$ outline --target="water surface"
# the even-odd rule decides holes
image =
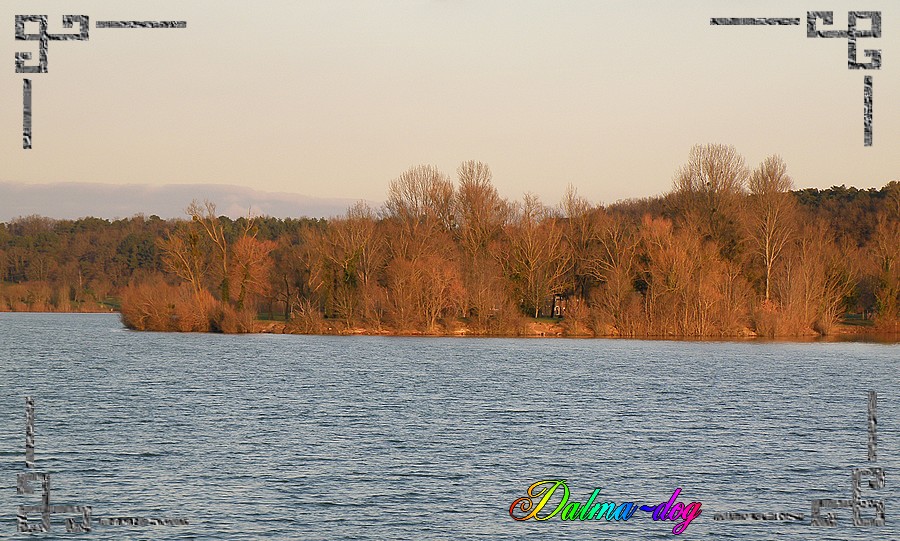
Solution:
[[[414,338],[136,333],[124,329],[115,315],[0,314],[0,539],[322,539],[420,540],[607,539],[770,539],[785,533],[797,540],[900,539],[900,459],[900,346],[865,343],[788,343],[597,340]],[[604,500],[653,505],[667,500],[678,486],[684,503],[700,501],[703,512],[680,537],[672,535],[673,522],[658,523],[639,510],[628,522],[515,522],[507,509],[534,481],[565,478],[573,499],[582,502],[598,487]],[[15,475],[24,471],[24,396],[35,396],[37,467],[52,474],[52,504],[92,505],[94,516],[184,517],[191,524],[177,527],[98,526],[89,534],[66,534],[60,515],[50,534],[20,534],[15,531],[16,506],[37,504],[39,497],[15,495]],[[726,523],[711,520],[723,511],[809,513],[812,498],[850,498],[850,468],[867,466],[866,392],[878,390],[878,461],[887,473],[887,487],[863,495],[886,501],[887,527],[853,528],[849,510],[838,510],[838,528],[816,528],[804,523]]]

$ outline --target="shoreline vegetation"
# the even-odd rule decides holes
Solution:
[[[460,320],[449,331],[445,326],[431,331],[413,330],[401,330],[385,327],[377,329],[362,327],[349,328],[339,323],[326,326],[313,333],[301,327],[276,319],[264,319],[265,314],[249,323],[249,329],[243,334],[282,334],[336,336],[440,337],[501,338],[562,338],[585,339],[589,338],[706,341],[742,341],[771,340],[797,342],[820,341],[859,341],[893,343],[900,343],[900,326],[893,328],[878,326],[872,321],[863,321],[849,317],[835,324],[830,334],[824,335],[811,329],[802,334],[768,336],[760,335],[747,327],[743,332],[730,335],[699,336],[695,335],[619,335],[612,329],[606,334],[598,334],[588,328],[575,329],[564,324],[563,319],[545,318],[536,319],[524,317],[519,328],[507,333],[493,333],[475,332],[467,327],[467,322]],[[74,307],[66,311],[26,310],[13,311],[0,309],[0,313],[66,314],[86,314],[117,313],[121,316],[114,303],[84,307]],[[161,332],[201,332],[197,331],[168,331]],[[145,329],[146,331],[159,332],[155,329]],[[139,330],[126,326],[131,330]]]
[[[589,329],[574,330],[558,321],[526,320],[516,332],[507,334],[489,334],[473,332],[462,322],[452,331],[442,330],[428,331],[398,331],[394,329],[348,328],[340,326],[328,327],[315,335],[416,337],[523,338],[589,338],[661,340],[741,341],[770,340],[803,342],[808,341],[859,341],[893,343],[900,343],[900,330],[879,328],[872,325],[863,326],[844,322],[836,324],[831,334],[823,335],[811,330],[808,333],[776,336],[761,336],[749,329],[742,333],[731,335],[701,336],[693,335],[634,335],[624,336],[612,333],[598,334]],[[252,333],[261,334],[312,334],[303,330],[280,322],[268,320],[258,320],[253,325]]]
[[[164,220],[152,215],[112,221],[95,218],[60,220],[31,216],[0,224],[0,311],[120,312],[124,325],[135,330],[242,333],[251,332],[428,336],[545,336],[663,338],[796,338],[863,335],[890,336],[900,332],[900,182],[894,180],[880,189],[835,188],[795,190],[783,159],[772,155],[751,170],[732,146],[696,145],[675,175],[672,190],[662,196],[600,205],[587,202],[571,185],[559,204],[549,207],[530,194],[515,202],[498,195],[488,165],[470,160],[458,166],[456,182],[433,166],[413,166],[390,183],[386,203],[376,210],[360,202],[334,219],[250,217],[234,220],[217,214],[214,202],[194,202],[186,209],[188,220]]]

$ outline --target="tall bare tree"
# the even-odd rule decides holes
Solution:
[[[885,215],[880,216],[871,244],[871,251],[875,261],[878,274],[877,279],[878,283],[876,293],[878,316],[881,324],[896,324],[900,317],[900,212],[893,217],[886,215],[893,214],[893,209],[889,209]]]
[[[212,243],[217,253],[218,269],[221,279],[219,288],[221,299],[224,304],[230,304],[230,285],[231,275],[229,271],[229,256],[228,243],[225,237],[224,228],[216,213],[216,204],[207,200],[202,204],[195,200],[187,207],[186,211],[194,223],[198,224]]]
[[[774,155],[766,158],[753,172],[749,179],[750,202],[750,237],[756,253],[762,258],[765,268],[765,301],[769,302],[771,298],[771,285],[774,266],[794,234],[795,228],[796,201],[792,193],[793,183],[791,177],[787,174],[786,165],[780,156]]]
[[[498,193],[492,182],[492,174],[488,165],[478,161],[468,161],[461,164],[457,170],[459,184],[456,194],[455,203],[457,234],[461,244],[468,256],[469,262],[474,262],[479,255],[485,254],[491,241],[500,233],[510,216],[510,206]]]
[[[391,255],[413,261],[421,257],[445,253],[452,244],[452,239],[448,237],[453,226],[453,208],[454,190],[451,180],[434,166],[420,165],[411,168],[391,182],[387,199],[384,205],[383,213],[394,230],[390,243]]]
[[[310,249],[304,254],[310,259],[311,277],[315,283],[315,288],[324,299],[327,314],[341,316],[349,327],[355,325],[366,301],[363,297],[375,284],[376,276],[384,264],[382,240],[377,230],[373,212],[365,203],[359,202],[348,209],[344,217],[332,220],[323,232],[308,231]]]
[[[238,297],[235,305],[238,310],[243,310],[250,295],[262,295],[268,292],[271,286],[269,278],[273,263],[270,254],[276,247],[276,242],[257,239],[255,232],[252,234],[246,234],[237,239],[232,247],[231,253],[232,257],[231,270],[233,275],[231,281],[238,286]]]
[[[584,198],[579,196],[575,187],[570,184],[567,188],[560,206],[565,218],[564,233],[568,246],[572,253],[572,275],[571,284],[573,293],[578,297],[585,298],[587,293],[587,282],[591,273],[589,269],[590,250],[598,237],[598,230],[594,207]]]
[[[204,288],[203,279],[208,269],[207,261],[200,235],[193,227],[188,226],[184,229],[170,233],[167,237],[158,240],[158,245],[162,255],[162,262],[166,270],[190,284],[195,300],[199,303]]]
[[[513,283],[525,308],[538,317],[543,303],[551,297],[565,290],[566,284],[566,277],[571,267],[572,257],[566,245],[562,230],[557,221],[537,197],[527,193],[508,232],[508,243],[503,257],[507,275]]]
[[[610,319],[610,323],[620,332],[634,332],[628,313],[629,304],[635,293],[633,283],[636,276],[637,252],[639,241],[632,228],[625,221],[605,212],[597,213],[595,225],[596,231],[596,241],[591,244],[583,264],[585,271],[599,283],[599,290],[595,296],[601,312]]]
[[[846,256],[856,247],[838,245],[834,237],[834,232],[824,220],[813,218],[799,228],[790,257],[784,270],[786,277],[777,284],[780,298],[785,299],[785,310],[795,323],[803,327],[799,331],[810,328],[824,335],[830,334],[843,312],[845,299],[852,291],[857,268],[854,258]]]
[[[688,160],[677,173],[674,184],[674,197],[676,206],[688,228],[695,231],[702,237],[716,241],[723,256],[733,258],[739,248],[738,226],[740,217],[740,208],[749,172],[743,157],[732,146],[717,144],[695,145],[690,151]]]

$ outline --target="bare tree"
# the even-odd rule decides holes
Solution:
[[[191,218],[193,222],[199,225],[209,238],[218,254],[218,266],[221,277],[220,290],[221,299],[224,304],[230,304],[230,281],[228,244],[225,236],[224,229],[216,213],[216,204],[206,200],[202,205],[195,200],[187,207],[186,212]]]
[[[394,257],[402,257],[411,260],[444,252],[451,243],[446,237],[453,227],[453,206],[454,192],[452,183],[448,177],[432,166],[420,165],[409,169],[391,182],[387,200],[384,205],[384,215],[397,226],[397,233],[390,244]]]
[[[780,157],[776,155],[765,159],[752,174],[749,181],[750,197],[750,236],[756,252],[763,260],[765,267],[765,301],[769,303],[771,296],[771,284],[774,266],[784,249],[794,234],[796,203],[792,193],[793,183],[786,171],[786,165]]]
[[[295,307],[300,307],[303,300],[309,301],[310,293],[307,261],[303,257],[305,253],[302,247],[287,235],[282,235],[278,240],[276,249],[272,251],[273,265],[272,276],[270,280],[273,288],[272,295],[275,302],[283,303],[283,317],[286,322],[291,320]]]
[[[508,203],[502,199],[492,184],[492,174],[488,165],[481,162],[467,161],[460,165],[457,170],[459,185],[456,193],[455,204],[457,232],[461,244],[469,256],[469,262],[475,261],[479,255],[485,254],[491,241],[495,238],[509,219],[511,209]]]
[[[877,266],[878,276],[877,274],[878,283],[876,291],[878,314],[881,323],[892,324],[900,320],[900,212],[892,219],[885,215],[879,216],[877,227],[871,243],[871,251]],[[889,209],[888,214],[893,212]]]
[[[353,272],[358,283],[362,286],[366,287],[372,284],[378,271],[384,264],[384,253],[382,240],[377,233],[374,211],[364,202],[360,201],[348,208],[344,219],[333,223],[334,237],[333,242],[336,250],[343,255],[343,266],[347,272]]]
[[[231,251],[232,259],[231,267],[233,275],[231,279],[238,287],[238,297],[236,301],[236,308],[242,311],[247,301],[248,295],[261,295],[267,292],[270,287],[269,276],[273,263],[270,255],[276,246],[275,242],[258,240],[255,233],[247,234],[240,237],[234,244]]]
[[[571,254],[566,246],[561,227],[551,215],[548,209],[534,195],[526,194],[523,204],[518,209],[517,215],[508,233],[508,245],[504,254],[502,255],[507,274],[517,290],[525,308],[538,317],[544,301],[565,290],[567,274],[571,267]]]
[[[204,288],[203,283],[203,278],[208,268],[206,259],[200,237],[197,231],[189,227],[184,230],[172,233],[166,238],[158,240],[158,245],[162,255],[162,262],[166,270],[189,283],[194,294],[195,300],[199,303]]]
[[[778,285],[780,298],[785,299],[785,310],[790,319],[794,320],[795,332],[811,328],[824,335],[830,334],[842,314],[846,297],[851,293],[857,270],[853,257],[845,256],[852,248],[848,246],[839,246],[835,240],[833,231],[824,220],[817,219],[803,225],[799,230],[791,256],[784,270],[786,277]]]
[[[647,320],[647,329],[649,334],[665,335],[685,333],[692,325],[691,314],[693,310],[691,299],[696,297],[699,287],[693,287],[700,262],[701,243],[697,237],[683,231],[676,231],[670,220],[646,216],[641,227],[641,243],[644,279],[646,283],[645,300],[645,312]]]
[[[506,313],[509,303],[496,256],[497,251],[491,248],[502,238],[503,229],[510,220],[511,208],[508,202],[501,197],[492,183],[492,174],[488,165],[478,161],[468,161],[461,164],[457,170],[459,184],[454,203],[456,228],[455,233],[462,256],[461,274],[464,286],[464,295],[462,312],[480,332],[485,332],[490,328],[502,328],[509,320]]]
[[[622,220],[603,212],[598,213],[595,226],[596,230],[596,242],[592,243],[583,263],[585,272],[599,282],[599,291],[596,296],[601,311],[610,318],[612,323],[619,332],[624,332],[626,327],[630,327],[630,321],[626,322],[626,313],[634,293],[633,283],[635,278],[639,239],[631,228]],[[633,332],[632,328],[626,332]]]
[[[687,163],[682,167],[676,176],[674,184],[675,190],[674,196],[676,204],[687,226],[703,237],[716,241],[723,256],[731,258],[737,252],[739,240],[737,227],[741,202],[749,172],[743,157],[733,147],[719,144],[695,145],[691,150]]]
[[[438,320],[455,307],[461,297],[461,284],[458,270],[453,263],[437,256],[427,256],[414,261],[402,259],[396,259],[388,266],[386,275],[390,288],[391,316],[400,329],[423,328],[430,333],[436,330]]]
[[[584,198],[578,195],[577,190],[570,184],[567,188],[560,206],[565,218],[564,234],[572,256],[571,284],[573,293],[580,298],[586,298],[587,282],[588,278],[591,274],[589,267],[590,251],[592,246],[598,237],[598,230],[594,207]]]
[[[310,261],[311,275],[316,288],[325,300],[326,312],[340,315],[348,326],[354,325],[365,301],[362,295],[374,286],[376,273],[385,265],[381,239],[377,231],[373,213],[366,204],[360,202],[350,207],[344,217],[332,220],[323,232],[309,232],[308,242],[311,248],[306,254]]]

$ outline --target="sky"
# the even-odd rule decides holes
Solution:
[[[530,191],[549,204],[557,203],[569,183],[595,204],[658,195],[671,189],[673,177],[694,144],[733,144],[752,168],[770,154],[781,154],[797,187],[878,187],[900,176],[900,6],[891,1],[735,0],[664,2],[640,0],[357,0],[115,0],[2,0],[0,70],[0,215],[16,212],[16,194],[53,183],[88,183],[104,185],[233,185],[239,194],[250,190],[332,200],[384,200],[390,181],[415,164],[432,164],[454,177],[458,163],[473,159],[490,164],[500,194],[515,200]],[[881,49],[884,66],[878,70],[849,70],[846,39],[806,38],[806,11],[834,10],[836,30],[846,29],[848,10],[882,10],[882,38],[858,40],[859,61],[867,61],[862,49]],[[89,41],[50,41],[47,74],[18,74],[13,66],[16,51],[37,51],[36,42],[15,41],[13,18],[28,14],[48,14],[50,33],[63,33],[62,15],[87,14],[91,21]],[[710,26],[710,17],[797,17],[800,26]],[[97,29],[98,20],[186,20],[186,29]],[[22,149],[22,84],[27,76],[33,83],[33,149]],[[863,76],[874,77],[873,146],[863,145]],[[43,215],[52,215],[64,198],[70,206],[77,190],[50,190]],[[97,206],[96,190],[84,194]]]

